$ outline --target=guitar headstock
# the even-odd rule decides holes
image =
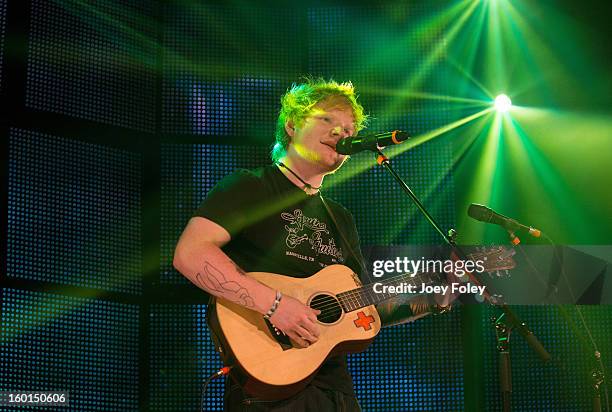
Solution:
[[[468,255],[468,258],[473,261],[479,260],[483,262],[484,271],[488,273],[490,277],[509,277],[509,270],[516,267],[516,263],[512,258],[517,252],[513,249],[507,249],[503,246],[499,245],[487,248],[483,247],[478,248],[479,251]]]

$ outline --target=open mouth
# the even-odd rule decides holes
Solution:
[[[335,153],[336,149],[336,144],[331,142],[320,142],[324,145],[327,146],[333,150]]]

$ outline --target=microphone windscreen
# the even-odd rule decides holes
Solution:
[[[491,216],[491,210],[487,207],[483,205],[472,203],[468,209],[468,215],[474,219],[481,221],[485,221],[486,222],[490,220]]]
[[[350,138],[345,138],[338,141],[335,148],[336,152],[343,155],[349,155],[353,154],[352,147],[352,142]]]

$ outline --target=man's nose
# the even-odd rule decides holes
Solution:
[[[349,136],[348,132],[341,126],[337,126],[332,129],[332,135],[337,136],[341,139]]]

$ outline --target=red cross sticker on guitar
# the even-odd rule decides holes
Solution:
[[[375,322],[375,321],[374,317],[369,315],[367,316],[366,317],[365,312],[361,311],[359,312],[358,313],[358,317],[354,321],[354,323],[357,328],[362,327],[366,330],[370,330],[371,328],[371,323]]]

